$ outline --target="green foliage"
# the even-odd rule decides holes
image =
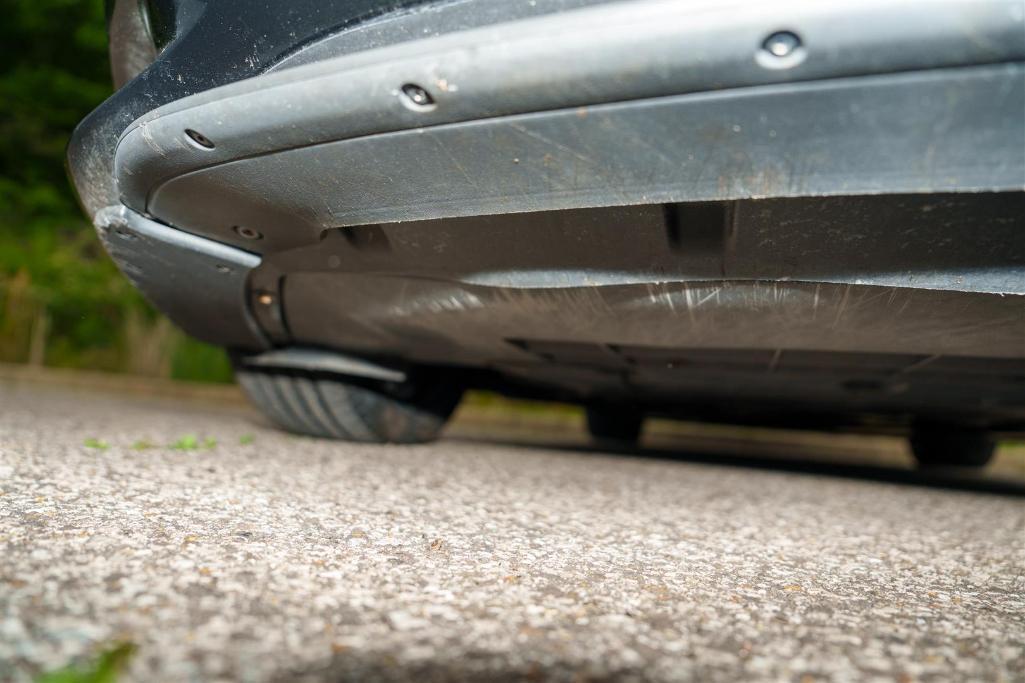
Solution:
[[[0,24],[0,60],[3,70],[0,74],[0,161],[6,179],[23,188],[62,188],[66,184],[63,171],[63,154],[73,126],[111,92],[111,86],[106,61],[105,15],[102,0],[8,0],[4,5],[4,20]],[[65,207],[74,202],[67,192],[45,192],[48,201]],[[34,197],[25,208],[38,207]]]
[[[192,451],[201,449],[208,450],[215,448],[218,442],[214,437],[206,437],[201,440],[195,435],[189,434],[181,437],[170,445],[170,449],[185,451]]]
[[[199,439],[194,435],[190,434],[182,437],[172,443],[170,447],[175,450],[188,451],[197,450],[200,446]]]
[[[36,679],[35,683],[115,683],[120,673],[135,652],[136,648],[132,643],[123,643],[101,654],[95,662],[79,666],[72,666],[56,671],[42,675]]]
[[[101,450],[106,450],[110,447],[109,443],[103,440],[95,438],[88,438],[82,443],[86,447]]]
[[[103,0],[7,0],[0,26],[0,362],[42,362],[48,365],[149,374],[194,380],[231,381],[230,364],[223,352],[185,337],[162,319],[115,269],[79,208],[64,171],[64,152],[74,126],[111,93]]]
[[[222,349],[205,344],[188,337],[181,335],[173,350],[171,358],[171,376],[178,379],[187,380],[230,383],[233,379],[233,373],[230,361]]]

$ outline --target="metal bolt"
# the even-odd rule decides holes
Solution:
[[[235,225],[232,230],[245,239],[258,240],[263,237],[262,233],[254,229],[248,227]]]
[[[424,108],[429,107],[434,104],[434,100],[428,91],[416,84],[409,83],[402,85],[401,90],[403,94],[408,100],[412,104],[420,108]]]
[[[763,43],[763,49],[776,57],[785,57],[793,53],[801,44],[800,38],[794,33],[787,31],[782,31],[771,34]]]
[[[211,140],[199,132],[192,129],[185,129],[185,134],[195,146],[208,150],[213,149],[215,146]]]

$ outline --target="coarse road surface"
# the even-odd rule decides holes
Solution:
[[[485,439],[481,425],[457,426],[438,444],[411,447],[344,444],[280,434],[241,404],[111,394],[0,382],[0,680],[24,681],[127,640],[138,645],[125,679],[143,681],[472,680],[1023,680],[1025,674],[1025,480],[1015,473],[918,475],[901,462],[847,461],[844,454],[815,458],[711,452],[695,441],[628,452],[597,451],[570,435],[532,433]]]

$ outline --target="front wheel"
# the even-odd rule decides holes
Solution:
[[[981,468],[988,464],[994,456],[996,444],[990,435],[985,431],[966,428],[952,428],[937,426],[925,426],[916,428],[910,439],[911,450],[920,467],[924,468],[941,467],[970,467]]]
[[[339,376],[291,372],[274,369],[241,366],[236,369],[236,376],[241,387],[255,405],[277,425],[294,433],[364,443],[419,443],[435,440],[462,397],[462,387],[445,381],[443,377],[434,376],[414,378],[399,385],[351,379]]]

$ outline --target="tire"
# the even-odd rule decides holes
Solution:
[[[329,375],[304,374],[271,369],[240,366],[236,368],[236,377],[243,390],[254,404],[273,422],[284,429],[297,434],[364,443],[421,443],[435,440],[462,397],[462,388],[445,382],[439,377],[422,377],[396,386]]]
[[[635,445],[639,440],[643,424],[644,416],[638,411],[625,405],[607,405],[595,406],[586,407],[586,422],[588,431],[595,441],[612,445]]]
[[[939,427],[918,427],[913,433],[910,439],[911,450],[920,468],[949,467],[968,467],[981,468],[988,464],[994,456],[996,444],[987,432],[980,430]]]

